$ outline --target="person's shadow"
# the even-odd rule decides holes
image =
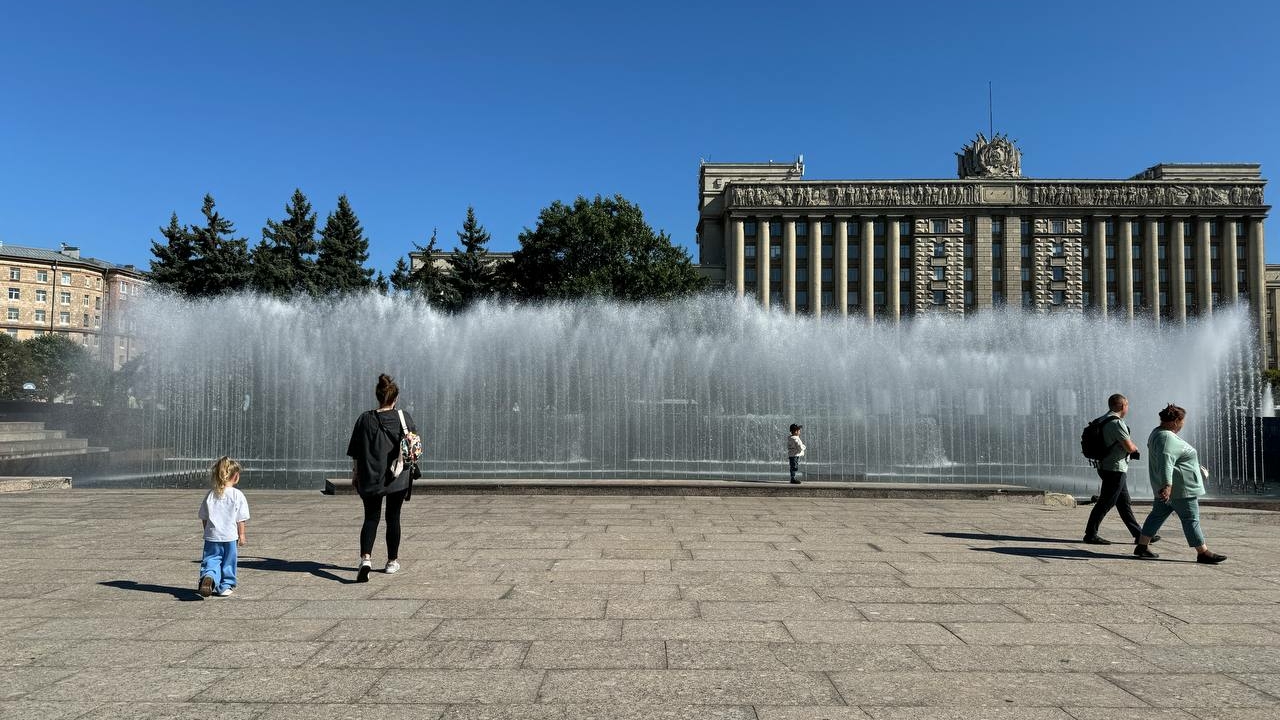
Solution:
[[[335,574],[330,570],[350,571],[351,568],[309,561],[292,561],[275,558],[262,558],[244,559],[243,555],[237,564],[241,568],[278,572],[307,573],[320,578],[334,581],[343,584],[351,584],[356,581],[352,578],[343,577]]]
[[[149,584],[126,580],[114,580],[97,583],[100,585],[119,589],[170,595],[177,601],[198,601],[202,599],[197,590],[192,588],[184,588]]]
[[[1018,536],[982,533],[950,532],[930,532],[926,534],[937,536],[957,539],[998,542],[1023,542],[1046,543],[1072,543],[1080,541],[1068,539],[1031,536]]]

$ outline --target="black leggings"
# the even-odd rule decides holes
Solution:
[[[388,561],[398,559],[398,552],[401,536],[401,511],[407,491],[386,494],[386,540]],[[360,551],[362,556],[371,555],[377,532],[377,528],[381,513],[383,495],[361,495],[364,507],[364,518],[360,538]]]

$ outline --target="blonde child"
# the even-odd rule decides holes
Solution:
[[[212,487],[202,503],[198,513],[204,528],[203,553],[198,590],[203,598],[215,593],[219,596],[231,596],[236,585],[237,543],[245,543],[245,523],[250,517],[247,502],[243,493],[235,487],[240,479],[240,465],[225,455],[215,463],[211,472]]]

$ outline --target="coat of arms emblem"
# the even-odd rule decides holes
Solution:
[[[963,152],[956,153],[958,162],[958,175],[960,179],[975,178],[1014,178],[1021,177],[1021,152],[1007,135],[997,133],[989,140],[980,132],[977,137],[963,148]]]

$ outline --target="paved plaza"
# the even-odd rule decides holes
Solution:
[[[258,490],[245,478],[252,514],[235,597],[201,600],[194,591],[200,546],[199,491],[49,491],[0,496],[0,718],[10,718],[521,719],[576,718],[822,720],[1260,720],[1280,717],[1280,527],[1257,513],[1205,512],[1210,547],[1231,557],[1221,566],[1197,565],[1174,523],[1166,527],[1157,562],[1133,560],[1129,544],[1098,547],[1079,544],[1088,508],[1050,508],[1023,502],[764,497],[420,495],[406,507],[402,573],[352,583],[361,505],[355,497]],[[1102,534],[1118,541],[1126,534],[1113,515]],[[380,536],[375,566],[386,560]]]

